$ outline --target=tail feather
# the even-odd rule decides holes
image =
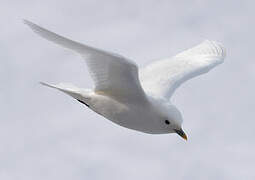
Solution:
[[[51,88],[57,89],[61,91],[78,100],[78,101],[87,102],[89,101],[90,97],[90,90],[78,88],[71,84],[66,83],[62,83],[55,85],[43,82],[40,82],[40,84]]]

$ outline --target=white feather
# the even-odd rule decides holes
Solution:
[[[89,69],[89,71],[95,84],[95,91],[99,91],[112,96],[116,98],[132,98],[136,100],[140,100],[145,98],[145,95],[138,78],[138,69],[136,64],[129,60],[121,56],[91,47],[74,41],[61,36],[57,34],[43,28],[31,22],[24,20],[24,23],[28,25],[31,29],[42,37],[46,39],[78,53],[85,59]]]
[[[201,74],[206,73],[218,64],[222,63],[226,55],[225,48],[219,43],[212,41],[206,40],[198,45],[181,53],[180,53],[173,57],[157,61],[151,64],[140,70],[139,74],[142,86],[146,92],[158,97],[165,98],[169,99],[177,88],[185,81]]]

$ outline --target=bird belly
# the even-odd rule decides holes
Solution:
[[[155,117],[154,119],[155,113],[154,115],[150,108],[151,107],[146,104],[139,104],[125,103],[125,104],[118,101],[107,96],[98,95],[94,97],[93,97],[90,104],[90,108],[97,113],[103,116],[109,120],[123,127],[151,134],[156,134],[161,133],[158,131],[157,124],[153,121],[157,118]]]

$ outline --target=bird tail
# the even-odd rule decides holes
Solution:
[[[51,84],[43,82],[41,82],[39,83],[45,86],[59,90],[65,93],[74,98],[80,102],[88,106],[91,98],[90,97],[91,90],[78,88],[71,84],[65,83],[60,83],[56,85]]]

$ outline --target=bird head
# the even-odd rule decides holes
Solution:
[[[181,113],[174,105],[170,104],[166,105],[164,111],[164,116],[162,116],[160,121],[161,125],[161,126],[165,132],[170,133],[175,133],[182,137],[183,139],[187,140],[187,136],[184,131],[183,132],[182,125],[183,119]],[[163,117],[165,118],[162,118]]]

